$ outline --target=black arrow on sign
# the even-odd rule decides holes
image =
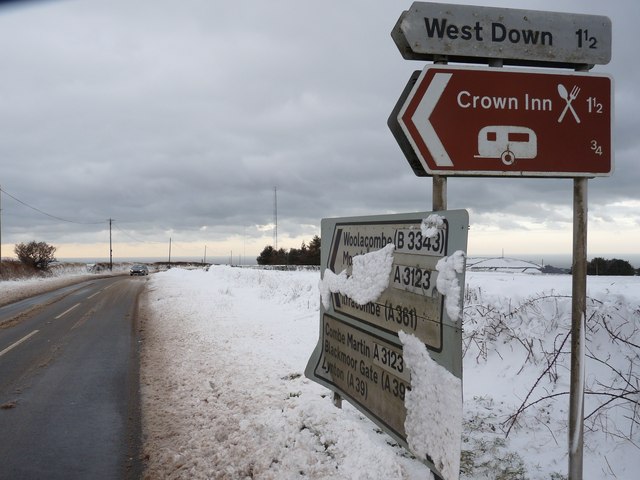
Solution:
[[[430,176],[424,169],[420,161],[398,121],[398,116],[422,71],[416,70],[412,74],[399,99],[387,120],[387,124],[397,142],[416,176],[422,177],[426,176]]]
[[[337,254],[342,235],[343,228],[337,228],[334,237],[331,251],[329,261],[329,267],[332,272],[336,273],[335,268],[335,263],[337,258]],[[340,303],[339,294],[335,293],[334,296],[334,301],[337,308],[340,308]]]

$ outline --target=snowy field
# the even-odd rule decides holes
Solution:
[[[304,378],[303,371],[319,336],[319,273],[254,270],[220,266],[206,271],[171,270],[151,276],[143,306],[141,372],[145,478],[190,479],[428,479],[429,471],[345,401],[342,410],[333,407],[330,391]],[[489,272],[467,272],[464,314],[464,418],[461,467],[463,480],[566,479],[569,341],[571,276]],[[637,479],[640,468],[639,381],[640,371],[640,277],[589,277],[587,368],[585,410],[585,479]]]

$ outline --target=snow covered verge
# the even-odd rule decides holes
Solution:
[[[59,264],[52,268],[48,276],[28,278],[28,279],[21,278],[13,280],[4,280],[0,281],[0,306],[15,302],[28,297],[84,281],[96,277],[96,274],[88,273],[87,268],[85,264]],[[103,273],[101,275],[109,274],[109,272]],[[114,270],[114,274],[119,272]],[[121,274],[124,270],[120,269]]]
[[[567,470],[569,385],[570,371],[571,276],[468,272],[463,322],[464,382],[464,411],[463,451],[461,468],[468,478],[494,479],[499,478],[564,479]],[[587,298],[584,479],[636,479],[640,463],[640,277],[588,277]]]
[[[141,367],[145,478],[287,479],[294,478],[377,479],[429,479],[426,468],[404,451],[345,401],[342,411],[332,405],[330,391],[306,379],[302,373],[319,335],[319,272],[286,272],[214,267],[208,272],[176,269],[153,275],[143,308]],[[562,479],[566,470],[569,342],[564,340],[570,324],[571,277],[480,272],[467,274],[464,315],[464,413],[461,479]],[[640,468],[638,412],[638,382],[640,311],[640,277],[590,277],[587,377],[586,419],[585,448],[585,479],[632,479]]]
[[[145,478],[234,479],[254,478],[269,479],[309,478],[371,479],[384,478],[428,478],[428,470],[376,429],[354,408],[345,403],[342,410],[335,408],[328,390],[306,379],[303,374],[306,363],[317,341],[319,326],[319,272],[291,272],[213,267],[208,272],[175,270],[151,276],[142,327],[141,380],[144,450],[146,461]]]

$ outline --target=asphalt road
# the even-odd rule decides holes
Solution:
[[[8,305],[0,308],[0,479],[118,479],[139,478],[141,471],[139,457],[140,431],[138,369],[138,341],[135,317],[138,297],[147,278],[111,277],[92,280]]]

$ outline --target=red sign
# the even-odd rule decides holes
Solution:
[[[613,171],[611,126],[612,116],[612,82],[610,77],[577,72],[554,73],[493,68],[462,68],[434,66],[430,65],[423,70],[399,112],[397,120],[427,175],[575,177],[608,176]]]

